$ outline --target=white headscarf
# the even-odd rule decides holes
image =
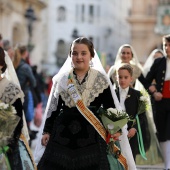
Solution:
[[[119,50],[118,50],[114,65],[112,66],[111,67],[108,72],[108,74],[109,78],[113,78],[113,82],[114,81],[116,74],[116,70],[121,66],[122,62],[121,55],[122,55],[121,53],[123,48],[126,47],[130,48],[132,53],[132,58],[128,64],[132,64],[130,65],[132,66],[134,70],[133,75],[134,80],[139,77],[143,70],[142,66],[139,61],[135,51],[133,47],[131,45],[127,44],[122,44],[124,45],[120,46]]]
[[[10,81],[18,86],[20,90],[20,96],[23,103],[24,100],[24,95],[21,89],[21,88],[17,75],[12,62],[11,59],[6,51],[4,51],[5,55],[5,62],[7,66],[5,73],[2,75],[4,76]]]
[[[16,85],[17,85],[20,90],[20,93],[18,95],[20,98],[23,104],[24,100],[24,94],[22,90],[21,91],[21,87],[15,70],[11,59],[6,51],[4,51],[5,55],[5,62],[7,66],[5,73],[2,75],[5,77],[11,82]],[[23,125],[22,132],[28,141],[30,139],[27,126],[25,118],[25,114],[23,114]]]
[[[143,74],[145,78],[148,72],[149,72],[152,65],[155,59],[154,57],[157,52],[162,53],[162,57],[166,55],[164,54],[163,50],[159,49],[154,49],[150,54],[145,63],[143,67]]]
[[[52,111],[56,110],[58,102],[59,92],[58,90],[60,85],[63,88],[67,88],[67,83],[66,83],[68,79],[68,75],[71,69],[72,69],[71,64],[72,61],[70,56],[68,56],[68,57],[64,64],[59,71],[57,75],[54,76],[53,80],[53,84],[49,98],[47,104],[43,121],[39,135],[39,137],[35,152],[34,157],[35,155],[35,162],[38,164],[44,152],[45,148],[45,147],[41,145],[41,142],[42,134],[46,118],[50,117]],[[135,163],[133,158],[127,135],[126,133],[123,133],[124,139],[123,141],[120,141],[120,143],[122,151],[126,157],[128,164],[131,164],[130,167],[133,167],[128,170],[132,169],[136,169]],[[95,56],[92,58],[93,68],[97,70],[103,74],[106,78],[107,79],[110,86],[111,87],[111,83],[104,69],[96,52],[95,50]],[[110,87],[115,105],[118,110],[121,110],[121,108],[116,94],[113,88],[111,88]],[[55,97],[56,98],[55,107],[50,108],[51,102],[53,97]],[[63,82],[60,81],[61,79],[62,78]],[[64,80],[63,78],[64,76],[65,78]]]

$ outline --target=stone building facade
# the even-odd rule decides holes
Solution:
[[[34,10],[35,16],[36,17],[34,22],[32,26],[32,30],[31,45],[34,46],[34,47],[30,54],[30,59],[32,64],[35,64],[40,66],[41,67],[42,66],[38,64],[42,62],[43,51],[44,45],[44,38],[45,40],[43,27],[42,12],[44,8],[45,10],[46,4],[43,0],[26,0],[28,1],[22,0],[0,0],[0,32],[2,35],[4,40],[9,40],[12,46],[19,44],[29,45],[28,44],[30,40],[30,39],[28,31],[28,22],[25,16],[26,12],[26,10],[30,7]]]
[[[130,43],[130,37],[131,39],[130,30],[130,25],[126,19],[129,14],[131,4],[131,0],[96,0],[49,0],[47,12],[47,16],[48,20],[47,23],[48,37],[48,41],[50,44],[48,47],[48,60],[46,57],[46,68],[48,69],[50,65],[52,72],[52,68],[56,69],[56,64],[59,68],[67,57],[70,44],[72,40],[79,36],[84,36],[92,40],[94,44],[96,51],[100,53],[102,57],[104,66],[106,63],[113,64],[118,49],[122,43]]]
[[[170,28],[170,17],[169,13],[170,9],[170,1],[168,0],[132,0],[132,7],[130,17],[129,15],[128,20],[131,25],[131,44],[134,48],[138,56],[139,60],[143,63],[147,60],[146,59],[152,50],[156,48],[162,48],[162,35],[170,33],[170,30],[166,31],[161,31],[161,28],[165,26],[164,22],[160,21],[163,17],[161,12],[164,11],[168,11],[168,15],[166,17],[166,23],[168,28]]]

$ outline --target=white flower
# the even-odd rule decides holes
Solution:
[[[127,95],[126,98],[129,98],[130,96],[131,95]]]
[[[12,113],[15,114],[17,113],[15,108],[13,106],[12,108]]]
[[[0,102],[0,107],[3,109],[7,109],[9,106],[9,104],[1,103]]]
[[[110,130],[114,129],[114,125],[112,124],[108,124],[107,126],[109,130]]]
[[[148,100],[149,99],[145,96],[141,96],[140,98],[141,99],[139,100],[144,102]]]
[[[110,112],[116,115],[118,115],[118,113],[117,109],[112,108],[108,108],[107,110],[108,114]]]

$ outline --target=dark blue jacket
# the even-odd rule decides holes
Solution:
[[[36,86],[36,80],[34,76],[31,68],[30,65],[29,65],[25,62],[26,61],[22,59],[19,65],[16,70],[17,75],[21,86],[21,88],[23,91],[25,95],[30,89],[31,86],[34,87]]]

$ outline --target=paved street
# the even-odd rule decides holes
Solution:
[[[139,165],[141,166],[137,166],[137,170],[163,170],[163,164],[159,164],[157,165],[152,165],[148,166],[142,165],[143,166]]]

